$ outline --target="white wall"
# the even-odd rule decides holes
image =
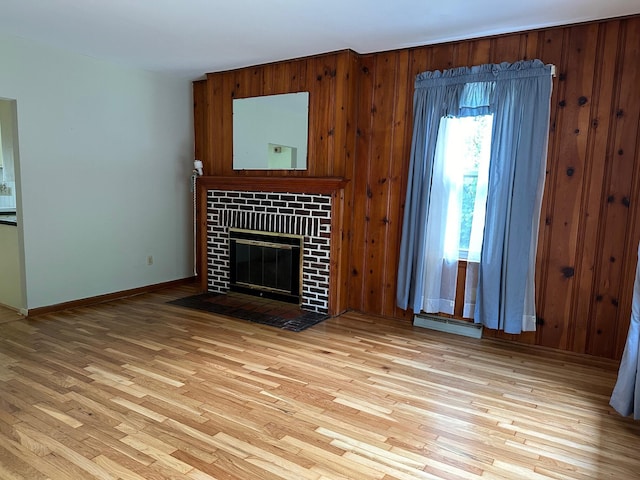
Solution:
[[[19,161],[16,166],[18,226],[23,244],[27,308],[34,308],[189,277],[192,273],[192,197],[188,189],[193,157],[192,93],[190,80],[122,67],[40,45],[18,38],[0,36],[0,97],[17,99]],[[153,255],[154,265],[147,266],[147,255]]]

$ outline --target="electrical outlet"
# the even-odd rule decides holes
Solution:
[[[153,257],[154,256],[151,255],[147,256],[147,265],[153,265]]]
[[[0,196],[11,196],[12,192],[11,191],[11,187],[3,183],[4,184],[0,184]]]

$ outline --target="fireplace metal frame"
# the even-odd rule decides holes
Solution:
[[[300,305],[302,301],[302,282],[304,237],[299,235],[282,234],[273,232],[252,230],[233,228],[229,228],[229,289],[233,291],[295,303]],[[238,244],[257,246],[291,251],[291,289],[287,290],[273,287],[245,282],[237,280],[236,265],[236,249]]]

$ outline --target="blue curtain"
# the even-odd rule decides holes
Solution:
[[[632,312],[625,347],[620,365],[616,384],[612,393],[610,400],[610,405],[619,413],[624,416],[633,415],[633,419],[640,420],[640,262],[636,267],[636,274],[633,292]],[[638,253],[640,259],[640,245]]]
[[[535,318],[535,313],[525,311],[525,299],[532,303],[530,294],[526,294],[526,287],[533,288],[531,265],[535,257],[534,224],[539,215],[535,210],[541,196],[540,172],[545,169],[549,121],[551,89],[551,67],[537,60],[512,63],[492,64],[421,73],[415,81],[413,137],[398,270],[397,305],[404,309],[410,307],[416,312],[421,311],[424,273],[426,215],[430,201],[433,162],[440,118],[444,116],[467,116],[493,113],[494,119],[485,228],[479,272],[478,295],[474,316],[476,322],[511,333],[521,333],[524,317]]]

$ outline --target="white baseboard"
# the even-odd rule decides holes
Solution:
[[[471,322],[464,321],[430,314],[423,314],[415,314],[413,325],[415,326],[453,334],[465,336],[478,339],[482,337],[482,325]]]

